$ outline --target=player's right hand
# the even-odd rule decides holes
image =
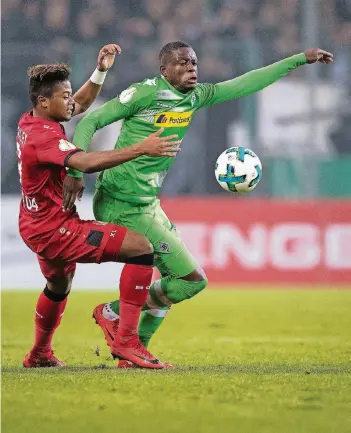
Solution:
[[[116,44],[108,44],[103,47],[100,51],[98,57],[97,65],[97,69],[102,72],[107,71],[111,68],[114,62],[115,58],[116,55],[121,53],[121,51],[122,51],[120,46]]]
[[[160,137],[165,128],[160,128],[158,131],[152,134],[139,144],[139,148],[144,155],[158,157],[173,157],[180,151],[179,146],[182,140],[171,141],[179,137],[176,135],[172,135],[165,137]]]
[[[313,48],[308,50],[307,50],[303,53],[305,54],[307,63],[309,64],[313,63],[318,62],[325,64],[329,64],[333,62],[333,54],[327,51],[323,50],[319,48]]]
[[[72,209],[75,203],[76,199],[81,200],[85,188],[84,184],[84,180],[67,175],[64,180],[63,185],[63,202],[62,206],[64,211]]]

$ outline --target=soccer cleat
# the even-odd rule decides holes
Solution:
[[[128,368],[128,369],[133,368],[138,368],[138,366],[132,362],[127,360],[121,359],[120,359],[117,366],[119,368],[125,369]],[[175,367],[170,363],[163,363],[165,369],[172,369]]]
[[[23,367],[28,368],[64,367],[65,363],[59,360],[54,356],[54,352],[51,350],[47,352],[36,352],[30,351],[25,357],[23,363]]]
[[[171,369],[175,368],[173,364],[169,363],[164,363],[164,368],[167,369]]]
[[[153,369],[161,369],[166,368],[164,364],[156,358],[143,346],[138,337],[134,337],[125,343],[121,343],[115,342],[111,349],[111,352],[113,357],[123,361],[129,361],[135,364],[137,367]],[[126,367],[127,363],[121,363],[125,366],[119,368],[132,368],[130,367]]]
[[[130,361],[122,359],[120,359],[117,366],[119,368],[125,369],[128,368],[137,368],[137,365]]]
[[[112,347],[118,328],[119,324],[119,319],[112,321],[105,318],[104,317],[102,313],[103,308],[105,304],[100,304],[94,309],[93,314],[93,318],[94,318],[97,325],[99,325],[103,332],[108,346]]]
[[[108,346],[112,349],[113,344],[116,336],[119,324],[119,319],[112,321],[107,319],[101,314],[105,304],[100,304],[94,309],[93,313],[93,317],[97,325],[99,325],[103,332]],[[136,368],[140,367],[140,365],[129,360],[124,358],[119,360],[117,367],[120,368]],[[160,363],[164,365],[163,369],[164,368],[174,368],[172,364],[168,363]],[[113,358],[117,358],[120,357],[113,353],[113,350],[111,350]],[[156,360],[148,351],[146,351],[150,357]],[[159,367],[151,367],[154,368],[161,368]],[[140,343],[143,348],[144,346]],[[159,363],[161,362],[157,360]]]

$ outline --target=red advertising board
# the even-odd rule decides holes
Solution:
[[[204,268],[211,283],[313,283],[318,284],[351,283],[351,201],[302,201],[250,200],[232,197],[226,198],[192,198],[161,199],[161,203],[164,210],[177,227],[183,240]]]

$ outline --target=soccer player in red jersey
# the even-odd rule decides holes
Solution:
[[[75,208],[63,211],[63,183],[68,167],[90,173],[113,167],[143,155],[156,156],[175,156],[180,141],[173,141],[177,136],[160,138],[161,131],[151,135],[141,142],[123,149],[86,153],[68,141],[61,123],[86,110],[98,94],[107,71],[112,66],[116,54],[120,52],[120,46],[111,44],[102,48],[99,54],[97,68],[91,77],[73,96],[69,76],[69,70],[65,64],[41,65],[31,67],[28,71],[30,82],[30,93],[33,109],[23,114],[19,122],[17,140],[18,165],[22,190],[19,220],[19,231],[25,243],[37,256],[41,270],[47,281],[46,285],[37,302],[36,308],[34,345],[23,361],[24,367],[59,367],[65,365],[53,355],[52,339],[64,313],[77,263],[98,263],[111,261],[126,263],[120,278],[121,319],[112,353],[122,364],[130,361],[143,368],[165,368],[164,364],[152,355],[140,342],[137,329],[141,308],[145,303],[151,281],[154,256],[152,246],[145,236],[115,224],[81,220]]]

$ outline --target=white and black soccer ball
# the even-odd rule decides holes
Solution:
[[[247,193],[253,190],[259,182],[262,176],[262,165],[257,155],[249,149],[242,147],[231,147],[224,151],[218,158],[215,167],[215,173],[216,179],[224,190],[234,193]]]

